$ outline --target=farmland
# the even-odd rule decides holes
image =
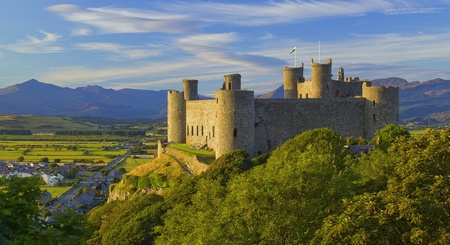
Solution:
[[[121,143],[117,142],[101,142],[67,141],[0,141],[0,160],[18,160],[22,162],[38,162],[42,161],[55,162],[74,162],[97,163],[102,163],[107,162],[116,157],[125,154],[127,150],[122,147]]]

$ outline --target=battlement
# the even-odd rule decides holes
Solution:
[[[239,74],[227,74],[229,75],[224,75],[224,80],[222,88],[224,90],[240,90],[241,88],[241,75]]]
[[[178,94],[182,94],[183,92],[180,93],[178,90],[168,90],[168,94],[173,95]]]

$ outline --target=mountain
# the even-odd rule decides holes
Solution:
[[[450,125],[450,80],[446,80],[439,78],[427,81],[419,82],[417,81],[409,82],[404,79],[396,77],[389,77],[391,78],[376,79],[372,80],[374,86],[395,86],[399,87],[400,105],[400,113],[399,117],[402,124],[413,126],[414,125],[428,125],[432,124],[442,126]],[[256,97],[260,98],[283,98],[283,85],[273,91]]]
[[[0,114],[19,114],[77,116],[83,116],[113,118],[148,118],[155,119],[167,117],[167,90],[156,91],[150,90],[124,89],[119,90],[107,89],[95,85],[76,88],[65,88],[33,80],[0,89]],[[450,125],[450,81],[438,78],[432,80],[420,82],[409,82],[402,78],[393,77],[373,80],[373,86],[398,86],[400,90],[400,119],[403,124],[431,124]],[[260,98],[283,98],[284,88],[281,86],[271,92],[256,97]],[[199,97],[206,99],[203,95]]]
[[[166,116],[167,98],[167,90],[156,91],[148,90],[124,89],[119,90],[107,89],[97,86],[80,87],[75,89],[67,88],[63,88],[55,85],[43,83],[33,79],[26,82],[8,87],[0,90],[0,114],[23,114],[46,115],[83,116],[90,116],[112,118],[162,118]]]

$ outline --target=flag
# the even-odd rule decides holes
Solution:
[[[294,52],[295,50],[296,52],[296,47],[295,47],[290,50],[290,54]]]

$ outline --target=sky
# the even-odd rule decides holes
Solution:
[[[74,1],[52,0],[0,0],[0,89],[32,79],[64,87],[74,88],[94,85],[115,89],[127,88],[153,90],[171,89],[182,90],[181,79],[199,79],[199,94],[212,95],[222,84],[224,75],[238,73],[242,75],[242,89],[254,90],[256,94],[268,93],[283,84],[283,66],[291,67],[304,65],[304,77],[309,80],[311,59],[324,64],[328,58],[332,58],[334,78],[339,67],[343,67],[347,76],[369,79],[393,77],[400,77],[410,81],[424,81],[436,78],[450,79],[450,0],[348,0],[305,0],[289,1],[281,0],[261,1],[229,0],[218,1],[148,0],[134,1],[112,0],[80,0]],[[294,46],[297,51],[289,53]]]

